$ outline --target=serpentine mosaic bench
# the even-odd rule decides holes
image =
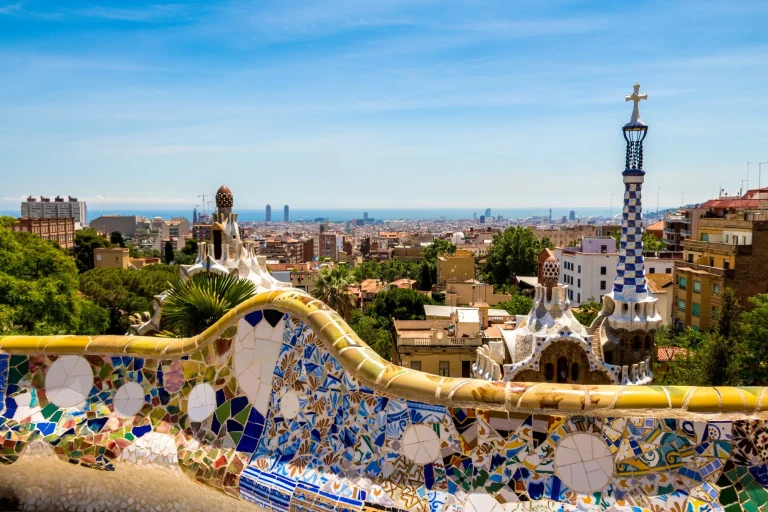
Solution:
[[[516,383],[444,378],[393,365],[381,359],[325,304],[294,290],[265,292],[247,301],[199,336],[183,339],[118,336],[0,337],[1,448],[0,492],[27,508],[96,510],[141,509],[154,477],[139,481],[140,476],[169,470],[188,500],[169,499],[168,509],[211,509],[192,492],[207,492],[196,481],[242,507],[280,511],[448,511],[497,512],[513,510],[768,510],[768,423],[762,409],[766,388],[627,387]],[[70,491],[64,496],[37,490],[33,498],[21,488],[42,489],[39,479],[66,479],[77,470],[104,484],[104,493]],[[31,468],[55,466],[57,473],[13,473],[24,464]]]

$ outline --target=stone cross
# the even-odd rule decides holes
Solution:
[[[627,95],[625,98],[626,101],[634,101],[634,106],[632,116],[629,123],[634,123],[639,121],[642,122],[642,121],[639,115],[639,101],[648,99],[647,93],[639,94],[640,83],[636,82],[633,87],[634,91],[631,95]]]

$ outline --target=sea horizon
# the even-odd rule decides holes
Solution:
[[[467,208],[373,208],[366,210],[354,208],[299,208],[290,210],[290,222],[312,222],[319,218],[328,219],[333,222],[341,222],[364,218],[365,211],[370,219],[386,221],[467,220],[471,220],[476,213],[478,220],[486,211]],[[184,217],[191,220],[193,212],[190,208],[163,208],[100,207],[88,209],[87,221],[91,221],[103,215],[135,215],[151,219],[157,216],[167,219],[174,217]],[[560,208],[551,208],[552,221],[568,217],[573,210],[577,219],[585,219],[598,217],[607,218],[611,215],[611,209],[607,207]],[[491,209],[491,214],[494,218],[501,214],[504,219],[523,219],[533,217],[548,217],[550,213],[549,208],[531,207],[507,208]],[[264,209],[235,209],[240,222],[264,222],[266,214]],[[272,222],[283,222],[283,208],[273,208],[272,213]],[[19,216],[21,212],[10,210],[1,210],[0,215]],[[612,212],[614,217],[622,212],[622,208],[620,204],[613,207]],[[656,209],[645,211],[644,216],[655,217]]]

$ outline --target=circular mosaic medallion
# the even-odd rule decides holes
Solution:
[[[137,382],[132,382],[126,383],[118,389],[113,400],[114,410],[119,416],[126,417],[131,417],[138,413],[141,409],[145,402],[145,398],[143,387]]]
[[[94,381],[92,369],[87,360],[82,357],[73,355],[59,357],[48,370],[45,379],[45,389],[48,399],[55,405],[62,408],[77,407],[82,406],[85,400],[89,395]]]
[[[202,383],[195,386],[190,392],[188,400],[188,413],[191,421],[201,422],[209,417],[216,410],[216,398],[214,389],[207,383]]]
[[[597,436],[585,433],[575,433],[565,438],[557,445],[555,453],[555,470],[557,475],[568,487],[577,492],[584,493],[591,493],[599,491],[608,483],[614,472],[614,459],[605,442]]]
[[[433,462],[438,458],[440,451],[440,440],[437,434],[429,425],[420,424],[411,426],[403,433],[401,450],[403,455],[417,464],[428,464]]]

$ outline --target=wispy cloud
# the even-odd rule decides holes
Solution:
[[[150,5],[132,8],[118,8],[106,6],[96,5],[71,11],[75,15],[91,18],[95,18],[107,20],[137,22],[142,22],[147,23],[151,22],[166,21],[185,16],[189,12],[185,6],[178,4],[152,4]]]
[[[23,8],[23,3],[16,3],[14,4],[9,4],[0,6],[0,15],[5,15],[14,14],[20,12]]]

